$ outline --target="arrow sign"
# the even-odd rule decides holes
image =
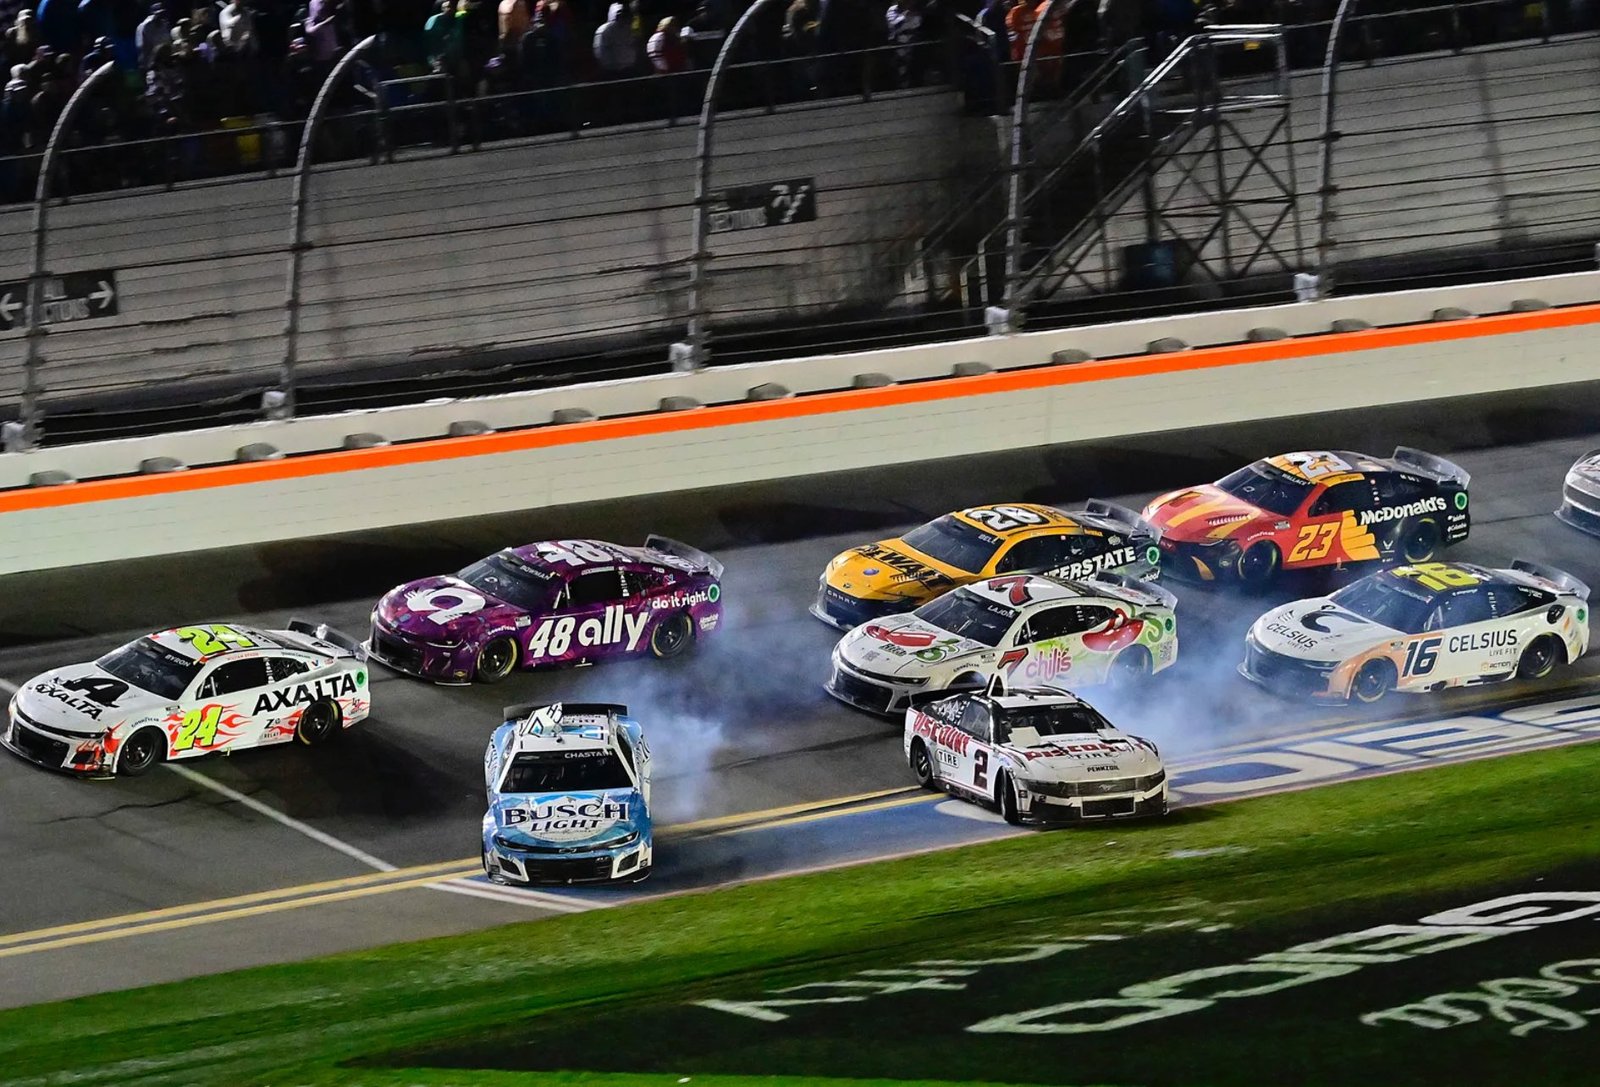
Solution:
[[[116,316],[119,311],[115,269],[100,269],[49,277],[44,281],[40,310],[41,324],[52,325]],[[9,330],[24,326],[28,317],[28,284],[26,280],[0,284],[0,330]]]

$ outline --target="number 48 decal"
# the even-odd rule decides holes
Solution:
[[[1403,671],[1404,676],[1425,676],[1432,672],[1437,662],[1437,654],[1442,638],[1434,637],[1411,642],[1409,645]]]

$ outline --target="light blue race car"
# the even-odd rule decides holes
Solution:
[[[482,858],[487,877],[494,882],[567,884],[621,880],[637,882],[648,876],[653,862],[652,825],[649,810],[651,756],[638,721],[629,716],[626,706],[594,703],[507,706],[503,724],[495,730],[485,754],[485,778],[489,808],[482,823]]]

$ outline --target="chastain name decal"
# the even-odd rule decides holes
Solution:
[[[252,713],[257,714],[283,709],[288,709],[325,698],[337,698],[356,694],[357,685],[352,675],[346,674],[316,681],[312,684],[303,683],[277,692],[268,692],[259,696]]]
[[[1376,510],[1363,510],[1359,516],[1359,524],[1363,526],[1395,520],[1424,513],[1443,512],[1448,509],[1448,502],[1442,497],[1434,496],[1429,498],[1416,501],[1399,506],[1387,507]]]

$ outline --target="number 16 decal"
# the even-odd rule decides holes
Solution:
[[[1437,662],[1437,651],[1442,639],[1436,637],[1413,642],[1409,645],[1403,671],[1405,676],[1424,676],[1432,672]]]

